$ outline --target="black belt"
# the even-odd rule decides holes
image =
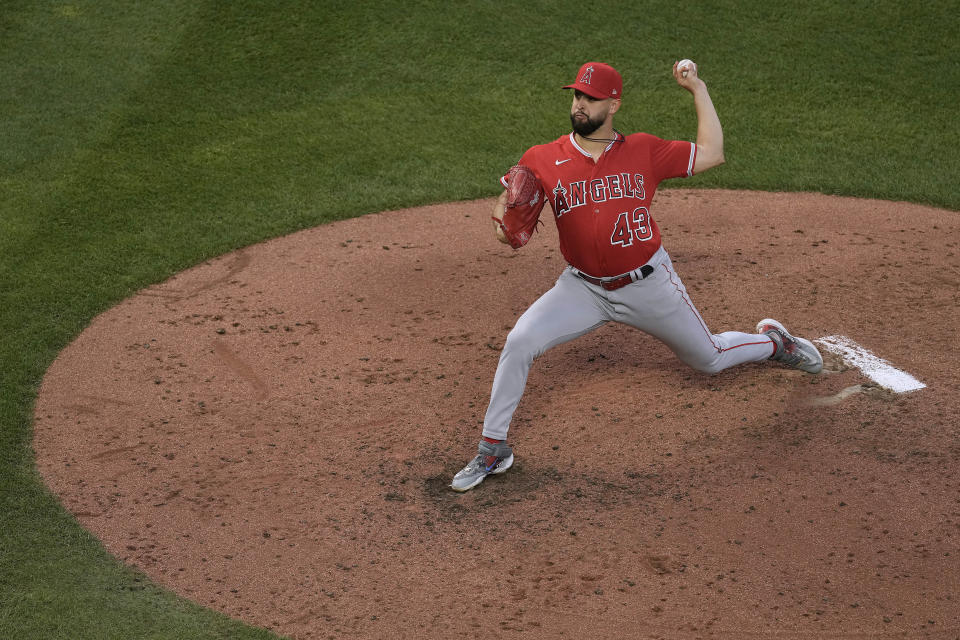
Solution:
[[[615,290],[639,280],[647,278],[654,272],[654,268],[649,265],[644,265],[636,270],[618,277],[607,279],[596,278],[588,275],[578,270],[574,270],[578,276],[588,282],[609,291]]]

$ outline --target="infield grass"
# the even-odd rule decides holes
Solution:
[[[960,210],[957,105],[960,100],[960,56],[956,35],[957,2],[739,2],[655,3],[533,1],[512,7],[507,21],[499,4],[485,1],[448,2],[156,2],[7,0],[0,9],[0,508],[0,638],[252,638],[273,637],[174,597],[116,561],[62,509],[38,479],[31,448],[32,406],[44,372],[58,353],[99,313],[145,286],[210,257],[281,234],[372,211],[496,195],[498,177],[526,148],[567,132],[568,95],[558,90],[586,59],[610,61],[625,74],[625,98],[619,128],[691,140],[696,130],[692,100],[668,75],[672,61],[688,56],[699,63],[724,125],[728,164],[682,186],[809,191],[911,201]]]

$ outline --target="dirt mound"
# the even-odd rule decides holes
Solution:
[[[955,637],[960,627],[959,379],[954,361],[960,276],[958,214],[914,205],[812,195],[670,190],[659,193],[655,210],[679,273],[712,330],[750,330],[758,319],[772,315],[801,336],[846,335],[929,385],[908,394],[884,393],[857,371],[827,358],[828,373],[813,376],[761,362],[707,377],[685,367],[662,345],[635,330],[613,325],[549,352],[536,362],[511,431],[516,467],[461,496],[446,489],[451,476],[473,454],[502,342],[517,316],[555,281],[563,265],[551,222],[520,252],[494,241],[487,200],[376,214],[312,229],[223,256],[147,289],[99,317],[59,356],[43,382],[35,413],[38,465],[48,485],[112,553],[167,587],[204,605],[296,638],[381,637],[447,638],[478,630],[488,637],[854,637]]]

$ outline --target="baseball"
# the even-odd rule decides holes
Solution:
[[[678,68],[681,72],[683,77],[686,77],[689,69],[696,70],[696,65],[692,60],[688,59],[683,59],[677,64]]]

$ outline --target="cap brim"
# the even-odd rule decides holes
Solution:
[[[596,99],[604,99],[612,97],[612,96],[605,95],[599,92],[594,88],[588,85],[579,82],[561,87],[564,89],[573,89],[578,90],[587,95]]]

